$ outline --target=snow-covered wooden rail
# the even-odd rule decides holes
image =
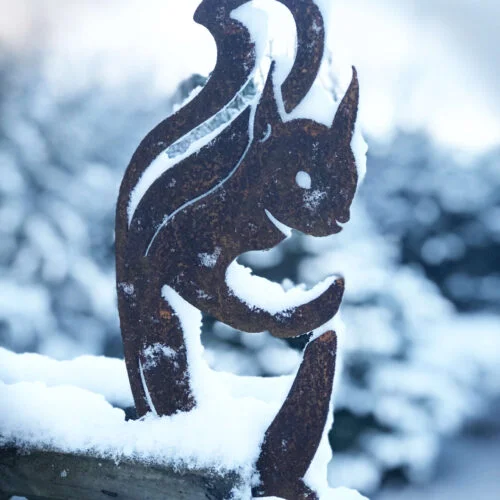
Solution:
[[[118,461],[82,454],[75,454],[33,449],[29,450],[12,447],[0,447],[0,500],[7,500],[12,496],[23,496],[31,500],[104,500],[112,498],[124,500],[170,500],[201,500],[230,498],[231,492],[241,487],[241,479],[237,472],[229,471],[223,474],[209,469],[200,469],[163,466],[126,459]]]

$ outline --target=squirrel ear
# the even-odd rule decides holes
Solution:
[[[335,115],[330,131],[331,138],[335,140],[335,144],[350,145],[354,131],[358,108],[359,96],[359,85],[357,75],[357,71],[353,65],[353,73],[350,85],[340,103]]]
[[[260,135],[264,134],[268,127],[268,124],[275,124],[281,122],[281,117],[278,110],[275,94],[274,83],[274,75],[276,63],[273,61],[270,67],[267,78],[266,83],[257,107],[255,119],[255,133],[256,137],[260,137]]]

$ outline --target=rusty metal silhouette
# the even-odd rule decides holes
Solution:
[[[273,62],[258,103],[248,105],[229,125],[197,152],[182,158],[154,179],[131,210],[131,197],[142,175],[159,154],[223,108],[249,82],[256,65],[255,47],[245,26],[230,17],[230,11],[246,2],[235,0],[204,0],[195,12],[195,20],[207,27],[216,41],[218,52],[216,67],[206,85],[195,98],[152,130],[137,148],[123,178],[117,206],[116,223],[117,283],[120,319],[127,368],[138,416],[153,410],[161,416],[192,410],[197,403],[190,384],[187,350],[182,324],[171,304],[162,297],[161,289],[166,284],[193,306],[244,332],[270,331],[273,336],[287,338],[306,334],[330,320],[339,308],[344,288],[343,278],[333,280],[329,287],[312,301],[274,313],[246,304],[226,283],[227,268],[244,252],[273,248],[286,238],[276,221],[307,234],[321,236],[338,233],[349,218],[349,210],[357,184],[357,172],[351,144],[357,112],[359,87],[355,70],[330,127],[306,119],[282,120],[276,103]],[[294,383],[284,403],[266,433],[256,467],[262,482],[254,490],[254,496],[281,496],[289,499],[318,497],[301,481],[319,445],[329,410],[335,366],[336,336],[331,330],[308,344]],[[297,52],[293,67],[280,88],[286,112],[293,110],[308,92],[317,76],[324,49],[324,29],[321,13],[312,0],[280,0],[291,12],[297,25]],[[307,172],[314,190],[310,192],[296,183],[296,173]],[[147,357],[160,346],[176,356],[157,356],[153,365]],[[200,263],[200,255],[214,256],[207,266]]]

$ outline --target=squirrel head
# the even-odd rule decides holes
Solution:
[[[263,94],[256,112],[255,133],[262,178],[262,207],[267,210],[279,221],[289,227],[314,236],[324,236],[340,232],[342,223],[348,222],[350,215],[350,207],[356,190],[358,177],[354,156],[351,146],[358,105],[358,84],[355,70],[350,85],[338,108],[331,127],[327,127],[312,120],[298,119],[285,122],[281,119],[275,101],[271,70]]]

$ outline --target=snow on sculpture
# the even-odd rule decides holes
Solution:
[[[309,291],[296,288],[285,292],[280,286],[250,275],[235,259],[247,251],[270,249],[285,240],[289,227],[317,237],[336,234],[347,221],[358,178],[354,156],[351,147],[358,106],[358,84],[356,71],[329,127],[308,119],[288,119],[280,113],[280,102],[287,114],[294,110],[313,85],[324,53],[324,28],[320,8],[311,0],[279,0],[292,12],[297,28],[297,50],[293,66],[280,88],[276,84],[276,63],[272,62],[261,94],[241,110],[234,118],[182,154],[174,152],[177,145],[231,102],[254,77],[257,67],[255,44],[244,25],[230,16],[232,10],[246,2],[239,0],[203,0],[193,19],[208,28],[217,43],[217,64],[205,87],[185,106],[154,128],[139,145],[123,178],[117,206],[116,229],[117,283],[121,327],[128,373],[138,415],[171,415],[192,410],[203,396],[199,346],[200,310],[244,332],[270,331],[273,336],[288,338],[306,334],[326,324],[337,312],[343,295],[343,279],[332,276]],[[279,496],[287,499],[318,497],[302,480],[321,440],[329,410],[336,357],[336,335],[331,329],[310,342],[286,400],[265,434],[256,466],[261,482],[254,489],[254,496]]]

